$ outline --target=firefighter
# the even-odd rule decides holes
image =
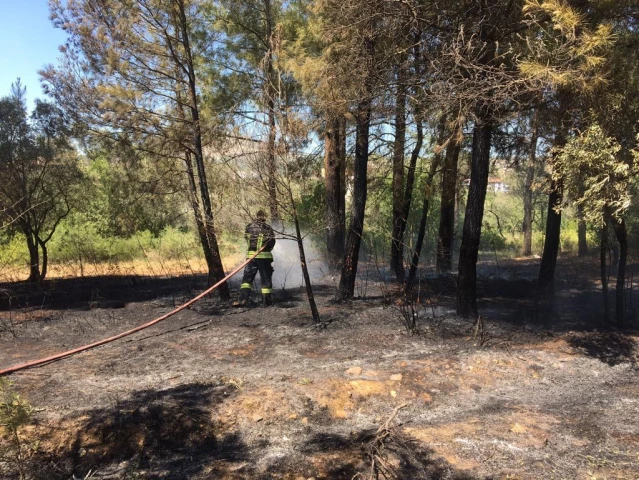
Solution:
[[[243,275],[239,298],[233,305],[237,307],[245,306],[249,300],[253,281],[259,270],[262,297],[264,306],[268,306],[272,305],[272,282],[273,266],[272,268],[273,257],[272,250],[275,244],[274,232],[270,225],[266,222],[266,214],[263,210],[259,210],[256,214],[256,220],[247,225],[245,232],[245,237],[247,241],[247,258],[251,257],[265,245],[265,249],[246,265]]]

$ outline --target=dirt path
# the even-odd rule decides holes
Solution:
[[[587,332],[535,323],[533,314],[499,315],[493,299],[482,304],[488,315],[483,343],[472,338],[470,326],[449,312],[445,293],[439,292],[439,308],[420,310],[423,333],[412,337],[403,332],[398,309],[380,298],[332,305],[330,287],[317,288],[321,315],[332,322],[324,329],[312,329],[301,289],[280,293],[277,307],[232,310],[207,301],[135,336],[47,366],[13,375],[14,386],[38,408],[36,425],[27,429],[27,435],[42,441],[29,469],[36,478],[89,478],[244,479],[349,479],[369,471],[367,452],[377,430],[398,406],[391,437],[379,453],[379,466],[394,471],[398,478],[639,479],[639,392],[636,334]],[[124,309],[44,310],[20,323],[14,332],[0,332],[0,368],[81,344],[133,327],[167,311],[178,298],[128,303]],[[14,478],[11,463],[0,464],[1,478]]]

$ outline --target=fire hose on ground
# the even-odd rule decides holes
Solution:
[[[17,365],[1,370],[0,371],[0,377],[14,373],[18,371],[43,365],[114,341],[130,335],[156,324],[168,318],[185,309],[212,292],[221,285],[236,274],[260,253],[264,250],[264,246],[251,257],[247,259],[224,278],[195,297],[171,311],[144,324],[116,335],[79,347],[40,359]]]

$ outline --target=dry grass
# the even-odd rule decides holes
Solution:
[[[130,261],[104,262],[90,262],[82,264],[76,263],[58,264],[54,263],[49,265],[47,279],[117,275],[136,276],[158,276],[171,277],[185,275],[206,274],[208,270],[204,259],[200,257],[193,257],[186,259],[166,260],[154,255],[147,258]],[[0,272],[0,283],[24,281],[28,278],[29,271],[27,267],[17,267],[3,268]],[[244,256],[240,254],[225,256],[224,265],[227,270],[241,262]]]

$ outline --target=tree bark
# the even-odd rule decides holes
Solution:
[[[524,238],[523,255],[528,256],[532,255],[533,212],[533,194],[532,187],[534,179],[537,146],[538,140],[538,124],[539,112],[537,109],[533,115],[531,133],[530,147],[526,169],[526,174],[524,184],[523,198],[524,206],[524,216],[522,225],[522,229]]]
[[[436,265],[437,272],[442,273],[446,273],[452,271],[452,258],[455,222],[455,211],[457,183],[458,162],[461,146],[457,141],[451,141],[446,150],[441,183],[441,196],[440,219],[438,234],[438,243]]]
[[[428,176],[426,182],[419,227],[415,246],[412,257],[408,276],[405,285],[404,291],[406,295],[410,294],[413,286],[421,254],[426,228],[430,203],[433,191],[432,186],[434,177],[441,162],[441,155],[436,155],[430,167]]]
[[[205,223],[203,219],[200,204],[198,199],[197,184],[194,173],[191,155],[190,151],[186,151],[185,154],[184,160],[186,168],[188,181],[188,195],[196,224],[198,235],[203,251],[209,272],[209,277],[213,270],[214,264]]]
[[[372,100],[368,97],[360,101],[357,108],[356,119],[356,138],[353,191],[353,198],[350,223],[347,236],[339,286],[336,295],[336,300],[345,300],[353,297],[357,272],[358,258],[364,222],[367,196],[367,170],[369,151],[369,135]]]
[[[308,300],[312,316],[314,323],[319,324],[321,320],[316,304],[309,273],[308,270],[302,236],[296,207],[290,187],[288,192],[293,212],[293,216],[296,233],[296,237],[300,258],[300,264],[302,271]]]
[[[583,208],[580,206],[577,207],[578,231],[578,256],[581,257],[587,256],[588,252],[587,239],[587,227],[585,222],[583,218]]]
[[[604,216],[604,222],[600,234],[600,277],[602,285],[602,291],[604,306],[605,323],[610,322],[610,310],[608,294],[608,280],[607,265],[608,243],[608,230],[607,226],[608,222],[606,216]]]
[[[403,67],[400,63],[398,78],[395,111],[395,136],[393,147],[392,190],[392,234],[390,264],[391,269],[394,273],[398,283],[403,284],[405,277],[405,272],[403,258],[404,247],[402,227],[403,219],[404,193],[404,159],[406,139],[406,87],[404,83]]]
[[[490,163],[490,157],[491,139],[493,126],[490,118],[486,115],[474,126],[471,159],[471,175],[467,201],[459,260],[457,294],[457,313],[464,318],[476,318],[478,314],[477,305],[476,270],[487,186]]]
[[[41,281],[40,270],[40,262],[38,245],[32,233],[28,229],[26,230],[22,229],[25,235],[29,253],[30,261],[30,274],[27,281],[35,283]]]
[[[342,142],[341,138],[340,119],[332,118],[327,121],[324,137],[324,145],[325,149],[324,156],[326,203],[326,214],[327,234],[326,238],[329,268],[332,273],[339,270],[344,253],[344,217],[343,206],[344,198],[342,173],[343,169],[340,148]]]
[[[45,279],[48,272],[48,250],[46,242],[36,237],[38,243],[42,252],[42,257],[40,273],[40,281],[43,281]]]
[[[625,275],[628,251],[627,230],[625,222],[623,219],[610,219],[619,245],[619,259],[617,272],[616,289],[616,322],[618,327],[623,328],[625,323],[625,314],[626,310],[625,299]]]
[[[346,193],[347,189],[346,178],[346,131],[347,123],[345,115],[341,115],[339,121],[339,136],[338,134],[339,144],[337,150],[339,158],[339,164],[340,196],[339,200],[340,202],[340,216],[339,223],[341,231],[341,235],[342,253],[343,251],[346,233]],[[341,267],[341,258],[340,260],[340,269]]]
[[[274,58],[273,25],[273,16],[271,0],[264,0],[265,16],[265,32],[268,49],[265,59],[265,78],[266,86],[265,91],[267,107],[268,127],[267,160],[269,203],[271,218],[275,221],[279,220],[279,216],[277,200],[276,177],[276,158],[275,154],[276,130],[276,115],[275,108],[276,86],[275,81]]]
[[[424,137],[422,113],[422,109],[419,101],[416,101],[413,112],[416,129],[416,140],[412,150],[406,174],[405,187],[403,198],[402,212],[400,218],[400,229],[398,238],[400,238],[402,247],[401,258],[403,258],[403,248],[407,224],[411,209],[413,188],[414,188],[416,167],[421,151],[423,145]],[[421,75],[423,69],[421,58],[420,44],[422,35],[421,30],[415,33],[414,48],[414,71]],[[420,93],[414,93],[417,98]]]
[[[178,4],[179,8],[182,41],[186,58],[186,66],[188,77],[189,109],[191,114],[192,128],[193,150],[199,181],[200,194],[203,208],[206,231],[211,259],[209,266],[209,284],[222,280],[225,276],[224,268],[221,259],[214,226],[214,220],[204,162],[202,143],[202,137],[197,95],[196,78],[189,37],[184,2],[180,0]],[[230,297],[228,286],[225,281],[217,290],[222,300],[228,301]]]
[[[561,212],[560,208],[563,197],[563,189],[561,183],[553,180],[551,184],[551,190],[549,196],[546,223],[546,231],[543,251],[538,278],[538,285],[540,292],[552,295],[554,292],[554,278],[560,242],[561,220]]]

